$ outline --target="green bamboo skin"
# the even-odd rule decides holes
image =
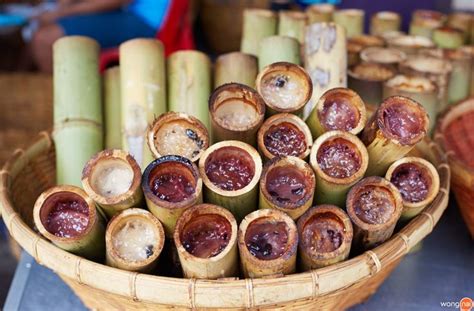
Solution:
[[[341,10],[336,10],[333,15],[333,21],[337,24],[341,25],[346,30],[346,34],[347,38],[350,38],[358,35],[362,35],[364,32],[364,21],[365,13],[363,10],[353,9],[343,9]]]
[[[34,206],[33,213],[35,225],[43,236],[59,247],[67,251],[94,261],[100,261],[104,258],[105,252],[105,225],[103,220],[98,212],[92,199],[81,189],[75,186],[63,185],[51,188],[43,192],[36,201]],[[74,199],[78,196],[84,200],[88,206],[89,210],[89,222],[87,228],[80,236],[68,238],[64,237],[59,237],[49,232],[44,225],[50,211],[53,206],[47,204],[47,199],[56,195],[66,196],[64,197],[73,196]]]
[[[450,27],[458,29],[462,31],[464,35],[464,40],[468,43],[470,39],[471,33],[471,28],[473,24],[474,26],[474,15],[464,12],[454,12],[450,14],[449,13],[446,25]]]
[[[170,55],[167,60],[168,82],[168,107],[169,111],[180,112],[184,112],[199,119],[208,129],[210,125],[208,103],[208,99],[211,92],[211,62],[208,56],[202,52],[190,50],[176,52]]]
[[[464,33],[460,30],[445,26],[435,29],[433,32],[432,38],[434,43],[440,48],[444,48],[453,49],[461,47],[465,42]]]
[[[121,96],[122,100],[121,112],[122,116],[122,148],[133,155],[143,170],[153,158],[146,144],[146,132],[148,124],[157,116],[167,111],[166,102],[166,80],[165,71],[164,48],[160,41],[153,39],[132,39],[120,45]]]
[[[275,35],[277,31],[277,15],[273,12],[269,10],[257,9],[245,9],[243,15],[243,27],[240,52],[250,54],[256,56],[259,54],[259,49],[260,41],[266,37]]]
[[[470,80],[470,89],[469,96],[474,96],[474,45],[471,45],[467,46],[463,46],[461,49],[463,52],[470,56],[471,62],[471,67],[470,71],[471,75]],[[474,26],[474,22],[473,20],[473,24]]]
[[[415,10],[412,15],[412,19],[410,23],[409,30],[409,35],[416,35],[431,38],[435,29],[439,27],[443,26],[446,20],[446,16],[440,12],[436,11],[424,10]]]
[[[401,17],[398,13],[390,11],[382,11],[372,15],[370,25],[370,34],[372,35],[379,36],[385,33],[392,31],[399,31],[401,27]]]
[[[302,12],[294,11],[279,11],[278,34],[280,36],[286,36],[291,37],[297,39],[300,44],[304,43],[304,38],[305,28],[307,24],[308,18],[306,14]]]
[[[116,66],[106,70],[103,75],[104,105],[104,113],[105,131],[104,135],[105,147],[107,149],[121,149],[122,143],[121,132],[119,131],[121,124],[121,111],[120,68]]]
[[[472,64],[474,61],[468,54],[459,49],[457,50],[448,50],[444,52],[447,59],[451,61],[452,66],[452,70],[449,81],[448,86],[448,100],[449,104],[453,104],[470,96],[470,92],[471,82],[471,76],[473,75],[472,68]]]
[[[364,63],[355,66],[348,71],[348,87],[358,93],[359,95],[365,103],[376,105],[382,102],[383,98],[383,86],[385,82],[396,74],[396,70],[390,66],[373,63]],[[370,72],[366,77],[357,73],[357,66],[365,67],[365,70]],[[385,77],[380,77],[376,74],[379,72],[384,72]]]
[[[297,39],[291,37],[283,36],[270,36],[265,38],[260,41],[258,56],[259,71],[271,64],[278,62],[285,62],[292,63],[297,65],[301,65],[300,50],[300,45]]]
[[[405,53],[408,57],[414,55],[418,54],[418,50],[425,48],[431,48],[435,47],[433,41],[429,38],[421,36],[407,35],[402,35],[389,39],[388,40],[388,47],[399,50]]]
[[[257,58],[253,55],[237,52],[233,52],[221,55],[217,59],[214,68],[214,89],[222,85],[233,82],[247,85],[253,88],[255,87],[255,80],[258,73],[258,69]]]
[[[331,22],[333,19],[333,14],[335,10],[335,9],[334,5],[329,4],[325,3],[317,3],[319,4],[314,4],[309,6],[306,10],[306,14],[308,17],[308,24],[310,24],[322,22]]]

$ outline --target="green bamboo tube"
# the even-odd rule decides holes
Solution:
[[[256,150],[251,146],[243,142],[230,140],[217,143],[209,147],[201,157],[199,163],[199,171],[204,183],[204,196],[205,202],[218,205],[230,210],[239,222],[248,214],[257,208],[258,204],[258,184],[262,171],[262,161],[260,156]]]
[[[143,170],[151,161],[152,156],[146,144],[146,132],[148,124],[157,116],[167,111],[166,102],[166,83],[164,53],[164,48],[160,41],[153,39],[133,39],[121,44],[120,49],[121,92],[122,104],[121,110],[122,118],[122,148],[126,151],[130,152]]]
[[[97,203],[109,218],[126,209],[133,207],[141,207],[143,203],[143,194],[141,188],[141,170],[138,164],[130,154],[122,150],[116,149],[113,150],[109,149],[100,152],[93,156],[86,164],[83,170],[82,177],[82,185],[87,194]]]
[[[392,163],[406,155],[416,144],[424,138],[428,130],[429,124],[428,116],[425,109],[417,102],[409,98],[401,96],[393,96],[385,99],[367,125],[362,133],[361,139],[367,147],[370,160],[365,176],[383,176],[388,168]]]
[[[399,64],[407,58],[406,54],[402,51],[390,48],[376,47],[368,47],[361,51],[360,56],[362,62],[371,63],[375,63],[392,67],[392,68],[397,69]]]
[[[297,65],[301,65],[300,50],[300,45],[297,39],[291,37],[283,36],[271,36],[264,38],[260,41],[258,56],[259,71],[271,64],[278,62],[285,62],[292,63]]]
[[[33,211],[35,226],[43,236],[59,247],[67,251],[92,260],[100,261],[104,258],[105,252],[105,227],[103,220],[98,212],[92,199],[81,189],[75,186],[64,185],[51,188],[41,193],[35,203]]]
[[[101,96],[101,81],[98,69],[99,52],[100,48],[97,42],[90,38],[78,36],[72,36],[58,39],[53,46],[54,110],[54,125],[53,138],[55,142],[56,158],[56,180],[58,184],[67,184],[80,186],[81,172],[84,165],[91,156],[103,148],[102,109]]]
[[[286,36],[291,37],[297,39],[301,45],[304,41],[304,37],[305,29],[308,20],[307,16],[304,12],[296,11],[279,11],[278,34],[280,36]]]
[[[437,28],[433,31],[433,35],[432,37],[433,41],[438,47],[442,48],[446,48],[453,49],[461,47],[465,43],[464,33],[460,30],[450,27],[445,26]]]
[[[355,9],[342,9],[340,10],[336,10],[333,15],[333,21],[337,24],[341,25],[346,30],[346,34],[347,38],[350,38],[358,35],[362,35],[364,32],[364,21],[365,13],[363,10]]]
[[[465,42],[469,42],[471,34],[471,28],[474,27],[474,15],[469,13],[463,12],[454,12],[450,14],[449,13],[446,25],[450,27],[455,28],[461,30],[464,34]]]
[[[354,135],[347,132],[339,131],[330,131],[317,138],[313,145],[310,156],[310,163],[316,175],[316,184],[315,203],[320,204],[331,204],[344,208],[346,195],[350,188],[361,179],[362,179],[368,166],[369,158],[366,148],[362,142]]]
[[[197,118],[208,128],[210,124],[209,119],[208,100],[211,90],[211,62],[208,56],[202,52],[190,50],[180,51],[174,53],[169,56],[167,61],[168,81],[168,107],[170,111],[180,112],[184,112]]]
[[[353,234],[353,229],[351,221],[348,216],[342,209],[332,205],[319,205],[311,208],[298,220],[297,224],[298,232],[300,239],[298,248],[300,259],[299,265],[301,272],[324,267],[346,260],[349,256]]]
[[[388,40],[388,47],[402,51],[408,56],[416,55],[420,49],[427,48],[432,48],[435,46],[431,39],[426,37],[420,36],[404,35],[400,35],[402,36],[397,36]]]
[[[412,15],[412,19],[409,26],[409,34],[412,35],[421,36],[431,38],[435,29],[439,27],[443,26],[446,21],[446,15],[440,12],[427,10],[415,10]]]
[[[333,88],[324,93],[319,99],[315,107],[306,121],[313,137],[318,137],[329,131],[336,130],[340,130],[347,131],[355,135],[359,134],[363,129],[367,121],[367,114],[365,104],[357,93],[350,89],[346,88]]]
[[[470,56],[471,60],[471,66],[470,73],[471,71],[470,86],[470,96],[474,96],[474,45],[470,45],[468,46],[463,46],[461,49],[463,52]]]
[[[241,44],[241,52],[257,56],[259,53],[259,49],[260,41],[266,37],[275,35],[277,31],[277,14],[269,10],[257,9],[245,9],[243,15],[243,26]]]
[[[257,58],[253,55],[237,52],[233,52],[221,55],[217,59],[214,68],[214,89],[224,84],[235,82],[236,83],[247,85],[253,88],[255,87],[255,80],[258,73],[258,69]]]
[[[360,54],[362,50],[368,47],[382,47],[386,44],[383,39],[377,36],[368,35],[362,34],[364,35],[359,35],[349,38],[347,43],[348,57],[348,65],[351,66],[358,64],[360,61]]]
[[[264,165],[263,173],[260,180],[259,209],[276,209],[284,212],[294,220],[298,219],[304,212],[310,208],[313,202],[315,187],[316,183],[314,173],[310,165],[303,160],[292,156],[284,156],[280,157],[275,157]]]
[[[120,68],[116,66],[106,70],[103,74],[104,107],[104,119],[105,127],[104,140],[106,149],[120,149],[122,145],[122,141],[120,129],[121,125],[121,113],[120,74]]]
[[[325,3],[320,3],[311,5],[306,9],[306,13],[308,17],[308,24],[310,24],[322,22],[331,22],[333,19],[333,14],[335,10],[335,9],[334,5]]]
[[[370,22],[370,34],[372,35],[379,36],[387,32],[394,31],[399,31],[401,27],[401,17],[398,13],[390,11],[381,11],[372,15]]]

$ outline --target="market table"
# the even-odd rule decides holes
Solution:
[[[408,254],[374,296],[366,302],[351,309],[354,310],[403,310],[407,311],[432,310],[458,310],[454,306],[448,307],[442,307],[443,303],[455,303],[464,297],[469,296],[474,299],[474,242],[469,236],[453,198],[450,205],[432,234],[425,239],[421,250],[412,254]],[[73,311],[86,309],[79,299],[60,278],[50,270],[37,264],[30,255],[23,253],[8,295],[4,310],[8,311],[13,310],[46,310],[50,311],[59,310]]]

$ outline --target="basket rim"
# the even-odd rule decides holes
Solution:
[[[0,171],[0,206],[7,229],[15,240],[42,265],[46,266],[61,276],[87,286],[138,301],[167,305],[173,305],[191,308],[203,307],[212,308],[251,308],[312,299],[342,290],[376,274],[385,268],[398,261],[415,245],[431,232],[448,205],[451,174],[446,155],[437,143],[425,139],[423,147],[430,152],[436,161],[435,165],[441,177],[440,190],[434,201],[419,215],[400,231],[383,244],[346,261],[323,268],[274,278],[244,279],[202,280],[169,277],[143,274],[121,270],[93,262],[67,252],[55,246],[35,232],[23,221],[19,213],[14,210],[10,194],[13,178],[29,163],[29,159],[47,152],[54,146],[50,133],[42,131],[38,140],[25,150],[17,149]],[[155,291],[158,287],[160,294]]]

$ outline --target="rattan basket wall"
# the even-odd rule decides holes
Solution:
[[[420,151],[437,166],[441,179],[441,190],[432,204],[423,212],[387,242],[376,248],[352,259],[326,268],[277,278],[236,280],[230,279],[216,281],[172,278],[133,273],[112,268],[89,261],[61,250],[37,234],[32,227],[32,212],[33,204],[39,193],[54,184],[54,152],[53,143],[49,134],[41,133],[40,139],[26,150],[17,150],[0,173],[0,202],[3,210],[5,223],[12,235],[39,263],[53,269],[69,285],[88,307],[96,309],[116,309],[129,310],[167,308],[179,309],[212,308],[306,309],[333,310],[340,310],[363,301],[372,295],[409,250],[431,232],[443,213],[448,203],[450,171],[444,155],[435,143],[424,141],[420,146]]]

